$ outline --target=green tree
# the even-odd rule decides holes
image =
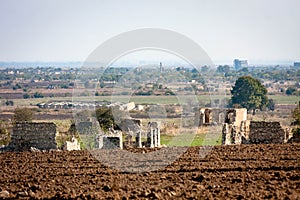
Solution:
[[[8,100],[4,103],[8,106],[14,106],[14,102],[12,100]]]
[[[112,128],[115,124],[113,113],[111,108],[105,107],[101,107],[96,110],[96,117],[102,130],[105,132],[108,132],[110,128]]]
[[[267,106],[269,110],[274,111],[275,109],[275,101],[273,99],[269,99],[268,101],[268,105]]]
[[[230,69],[230,66],[228,65],[222,65],[224,66],[220,65],[217,67],[217,72],[222,73],[228,73]]]
[[[43,98],[45,96],[41,93],[37,92],[36,91],[33,95],[34,98]]]
[[[298,90],[294,87],[288,87],[286,91],[286,95],[295,95],[297,91]]]
[[[34,112],[32,109],[26,107],[24,108],[19,108],[19,107],[15,109],[13,117],[13,121],[31,121],[33,120]]]
[[[232,90],[231,91],[232,96],[231,101],[231,105],[237,105],[241,107],[246,108],[253,111],[253,115],[255,115],[255,110],[257,109],[261,109],[261,110],[266,107],[268,103],[268,99],[266,95],[267,93],[267,89],[262,85],[260,81],[249,76],[243,76],[239,78],[238,78]]]
[[[30,95],[27,93],[23,95],[23,98],[26,99],[30,98]]]

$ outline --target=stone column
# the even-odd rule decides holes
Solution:
[[[120,149],[123,149],[123,143],[122,136],[122,132],[120,132],[119,135],[119,145]]]
[[[136,134],[136,147],[141,148],[142,148],[141,136],[141,132],[139,130]]]
[[[157,146],[160,147],[161,146],[160,137],[160,128],[158,128],[157,133]]]
[[[98,142],[98,148],[101,149],[103,148],[103,142],[104,138],[103,135],[99,135],[97,138]]]
[[[155,127],[153,130],[153,147],[156,147],[157,142],[157,138],[156,129]]]
[[[153,129],[154,128],[150,127],[150,146],[151,148],[154,147],[154,139],[153,141],[154,138]]]

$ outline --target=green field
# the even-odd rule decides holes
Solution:
[[[173,135],[161,135],[161,142],[162,146],[163,144],[167,146],[210,146],[221,145],[221,134],[216,135],[200,134],[182,134],[180,135],[175,136]]]
[[[293,96],[277,95],[268,95],[268,98],[271,99],[275,100],[275,103],[278,104],[297,104],[297,103],[300,99],[300,97],[298,96]]]

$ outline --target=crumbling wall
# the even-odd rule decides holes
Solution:
[[[199,117],[199,126],[208,125],[213,125],[225,123],[232,124],[239,128],[241,121],[247,120],[247,109],[243,108],[231,108],[227,109],[221,108],[201,108],[196,114],[197,117]]]
[[[229,108],[231,109],[226,109],[225,117],[224,118],[224,122],[222,130],[222,144],[228,145],[231,144],[239,144],[244,143],[247,139],[247,135],[246,131],[248,130],[246,120],[247,122],[247,109],[243,108],[236,109],[234,108]]]
[[[235,108],[237,109],[232,108],[231,109],[227,109],[226,112],[225,119],[225,123],[231,124],[235,125],[239,130],[242,122],[243,121],[247,120],[247,109],[243,108]]]
[[[73,137],[72,136],[72,140],[70,141],[66,141],[64,145],[64,148],[63,149],[68,151],[79,150],[80,150],[80,144],[79,144],[77,139]]]
[[[285,137],[285,133],[281,126],[279,122],[273,122],[255,121],[251,121],[250,124],[249,143],[256,144],[263,143],[267,144],[274,143],[272,144],[280,143],[284,143]]]
[[[101,135],[99,135],[96,142],[98,146],[98,148],[103,149],[123,149],[122,132],[117,131],[114,133],[107,134]]]
[[[120,137],[103,137],[103,148],[106,149],[110,149],[121,148],[121,143],[122,141]]]
[[[287,142],[290,143],[300,143],[300,134],[292,134],[294,135],[290,138],[288,138]]]
[[[286,132],[282,128],[279,122],[273,122],[255,121],[243,120],[238,127],[233,124],[225,123],[223,124],[222,135],[222,144],[228,145],[231,144],[271,144],[282,143],[286,142]]]
[[[222,144],[228,145],[231,144],[241,144],[242,142],[241,132],[237,130],[237,128],[236,126],[232,124],[225,123],[223,124],[222,133]]]
[[[76,127],[77,131],[81,134],[95,134],[99,132],[100,126],[98,121],[97,120],[93,120],[91,121],[84,121],[77,123]]]
[[[54,123],[42,122],[16,122],[14,125],[11,136],[11,141],[9,145],[8,146],[8,150],[19,151],[30,150],[32,146],[33,147],[36,148],[40,150],[46,150],[55,149],[57,148],[56,139],[56,126]]]
[[[224,123],[222,129],[222,144],[227,145],[231,144],[231,139],[230,139],[232,132],[231,127],[232,129],[232,125],[228,123]]]
[[[127,119],[123,119],[117,124],[120,130],[127,133],[127,134],[131,134],[133,136],[134,134],[132,133],[137,132],[141,130],[141,124],[142,126],[141,120],[129,118]]]

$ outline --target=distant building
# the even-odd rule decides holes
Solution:
[[[294,62],[294,67],[300,67],[300,62]]]
[[[234,62],[234,68],[237,70],[244,68],[247,68],[248,67],[248,63],[247,60],[243,60],[235,59]]]

